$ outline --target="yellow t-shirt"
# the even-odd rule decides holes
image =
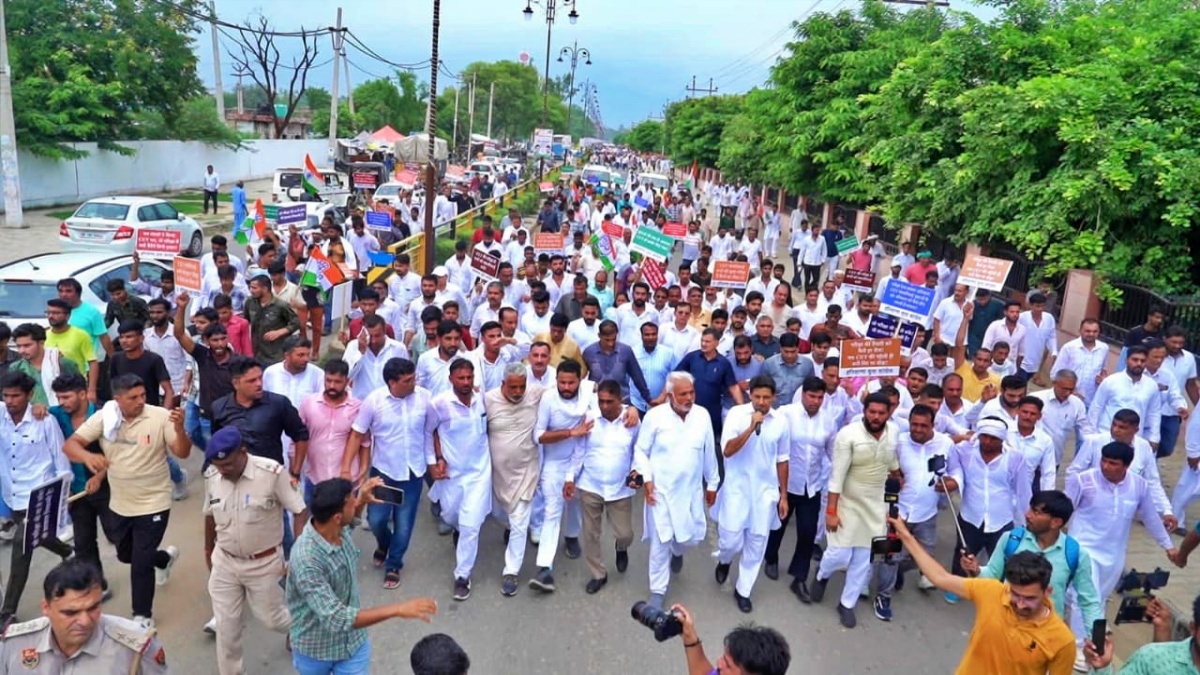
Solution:
[[[118,428],[115,441],[103,438],[103,412],[94,413],[74,433],[89,442],[97,441],[109,462],[108,479],[111,490],[110,509],[118,515],[128,517],[156,514],[170,509],[172,501],[172,488],[167,461],[168,447],[176,441],[175,428],[168,419],[169,411],[161,407],[146,405],[142,414],[131,420],[123,420]]]
[[[964,597],[975,604],[976,618],[965,653],[955,673],[961,675],[1071,675],[1075,656],[1074,634],[1055,612],[1049,600],[1044,600],[1050,614],[1039,620],[1020,620],[1011,606],[1008,585],[995,579],[969,579],[965,581],[967,591]]]
[[[83,330],[73,326],[61,333],[57,333],[52,330],[47,330],[45,348],[57,348],[62,355],[76,365],[81,373],[88,374],[89,362],[97,360],[92,338]]]
[[[978,378],[973,371],[971,362],[967,361],[958,367],[955,372],[963,378],[962,398],[975,402],[980,401],[984,387],[988,384],[993,384],[999,393],[1001,379],[989,370],[987,376],[982,379]]]

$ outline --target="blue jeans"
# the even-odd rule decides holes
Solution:
[[[181,484],[184,480],[184,476],[178,462],[175,457],[168,453],[167,460],[171,482],[174,484]]]
[[[1156,454],[1158,458],[1163,458],[1171,456],[1175,449],[1181,427],[1181,418],[1176,415],[1169,416],[1162,415],[1160,425],[1160,442],[1158,450]]]
[[[294,543],[295,535],[294,537],[293,525],[289,512],[285,509],[282,514],[282,518],[283,536],[282,543],[284,551],[284,558],[286,562],[290,557],[290,552]]]
[[[368,639],[350,658],[339,661],[327,661],[314,659],[304,655],[298,650],[294,650],[292,654],[293,666],[300,675],[367,675],[370,671],[370,662],[371,646]]]
[[[423,477],[415,477],[410,473],[407,480],[397,481],[379,472],[376,468],[371,467],[370,476],[380,476],[386,486],[402,490],[404,494],[402,505],[384,504],[369,504],[367,510],[368,522],[379,549],[388,551],[384,566],[385,571],[399,570],[403,568],[403,559],[409,545],[420,501],[423,484]]]
[[[206,450],[208,440],[211,436],[211,421],[203,417],[200,413],[198,405],[189,401],[185,407],[185,431],[192,440],[195,445],[203,451]]]

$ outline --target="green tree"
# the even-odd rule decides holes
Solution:
[[[169,125],[158,112],[144,113],[138,122],[145,138],[191,141],[201,141],[211,145],[236,149],[242,147],[242,138],[237,132],[217,116],[214,97],[210,96],[202,96],[185,102],[181,112]]]
[[[354,88],[355,113],[358,121],[366,130],[374,131],[386,125],[394,127],[400,126],[401,93],[392,81],[387,79],[378,79],[365,82]]]
[[[340,138],[350,138],[365,130],[365,126],[359,120],[357,115],[351,114],[346,99],[340,99],[338,106],[338,117],[336,135]],[[312,125],[314,132],[321,136],[327,134],[330,123],[330,107],[327,102],[325,106],[312,111]],[[356,113],[359,111],[356,100]]]
[[[622,143],[639,152],[662,152],[664,148],[663,122],[656,120],[644,120],[627,131]]]
[[[726,123],[742,110],[743,96],[715,96],[704,98],[689,99],[671,104],[666,111],[664,129],[669,155],[679,164],[689,164],[695,161],[704,166],[716,166],[719,156],[720,142]]]

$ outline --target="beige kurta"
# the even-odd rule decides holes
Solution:
[[[886,535],[886,506],[883,500],[885,482],[890,472],[899,468],[896,450],[898,431],[894,424],[888,422],[884,432],[877,441],[859,420],[840,430],[835,439],[829,492],[839,494],[837,509],[841,524],[838,530],[827,534],[829,546],[844,547],[870,547],[872,538]]]
[[[492,462],[492,479],[494,499],[507,513],[517,501],[532,499],[539,481],[540,469],[540,456],[539,447],[533,437],[539,404],[544,390],[536,384],[529,384],[521,403],[512,404],[503,396],[501,388],[494,389],[484,394],[484,403],[488,417],[488,439]]]

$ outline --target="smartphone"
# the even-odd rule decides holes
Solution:
[[[1093,622],[1091,640],[1098,654],[1103,654],[1106,646],[1106,619],[1098,619]]]
[[[402,489],[386,486],[376,486],[373,491],[374,497],[382,502],[399,506],[404,504],[404,493]]]

